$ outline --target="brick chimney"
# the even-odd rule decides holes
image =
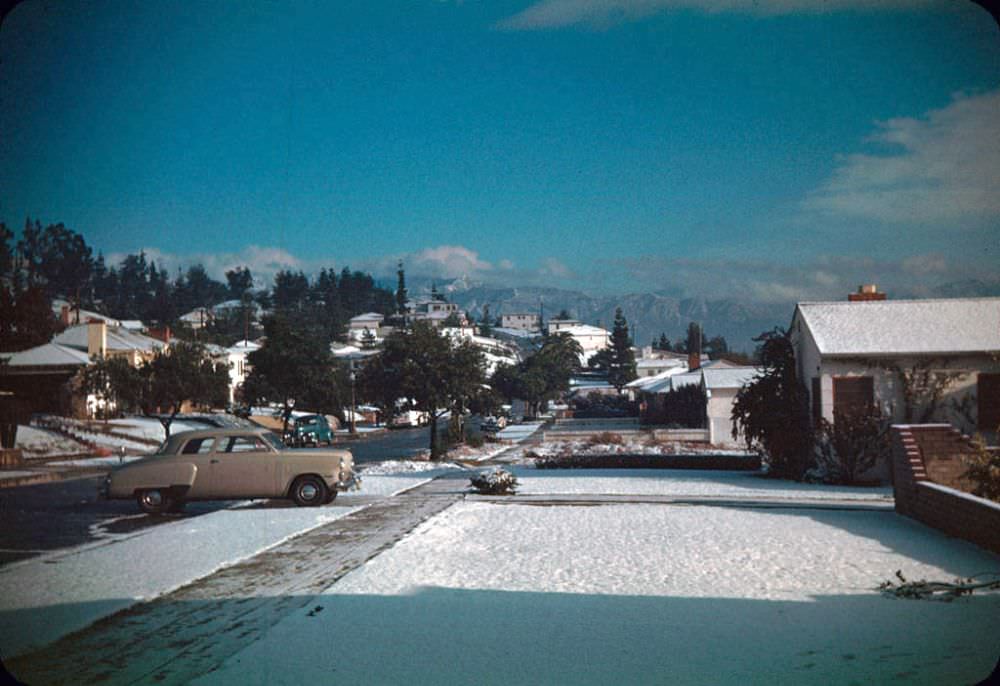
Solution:
[[[688,371],[692,371],[696,370],[700,367],[701,353],[698,351],[692,351],[688,353]]]
[[[170,344],[171,332],[169,325],[158,328],[150,328],[147,333],[150,337],[158,339],[167,344]]]
[[[88,343],[88,355],[91,357],[105,357],[107,349],[107,325],[105,321],[92,319],[87,323]]]
[[[887,294],[883,292],[879,292],[876,284],[866,284],[859,286],[857,293],[850,293],[847,298],[851,302],[857,302],[880,301],[887,299]]]
[[[65,326],[69,326],[71,322],[70,321],[70,308],[68,304],[61,305],[60,314],[60,322]]]

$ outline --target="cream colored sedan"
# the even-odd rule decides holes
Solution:
[[[182,432],[171,436],[154,454],[114,469],[106,478],[101,488],[102,495],[109,499],[136,499],[142,511],[153,514],[180,510],[186,501],[258,498],[288,498],[301,506],[318,506],[332,501],[339,491],[360,487],[360,479],[355,475],[352,454],[346,450],[289,450],[275,434],[265,429],[226,428]]]

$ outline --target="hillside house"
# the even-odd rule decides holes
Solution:
[[[508,329],[513,329],[531,332],[539,332],[541,329],[541,319],[539,314],[521,313],[503,313],[500,318],[501,320],[501,328]]]
[[[836,414],[869,405],[875,406],[896,422],[909,423],[948,421],[965,432],[982,431],[994,435],[1000,420],[1000,298],[979,298],[900,300],[875,299],[870,288],[867,297],[838,302],[805,302],[797,304],[789,333],[794,347],[798,374],[810,392],[813,419],[833,421]]]

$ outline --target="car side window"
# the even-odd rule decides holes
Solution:
[[[234,436],[229,438],[225,452],[228,453],[254,452],[265,452],[267,449],[263,441],[257,437],[253,436]]]
[[[187,442],[182,450],[182,454],[206,454],[211,452],[214,441],[215,438],[207,437],[205,438],[196,438]]]

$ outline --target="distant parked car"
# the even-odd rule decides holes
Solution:
[[[423,426],[429,423],[429,418],[428,413],[414,410],[398,412],[393,418],[391,424],[392,427],[418,427]]]
[[[284,437],[285,444],[293,447],[314,446],[324,443],[332,446],[334,435],[326,416],[316,414],[296,417],[289,425]]]
[[[299,451],[288,449],[277,435],[263,428],[255,429],[214,429],[182,432],[171,436],[154,454],[114,469],[105,479],[100,490],[107,499],[136,499],[140,509],[149,514],[179,511],[188,500],[218,500],[256,498],[289,498],[300,506],[317,506],[332,502],[340,491],[360,486],[360,478],[355,475],[352,453],[344,449]]]

